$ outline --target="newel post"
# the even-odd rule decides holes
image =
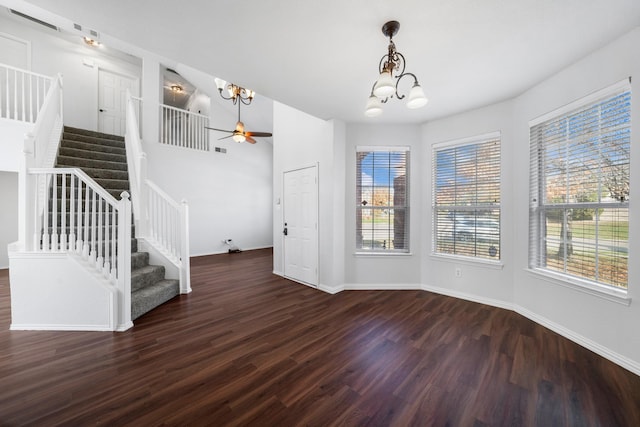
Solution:
[[[30,251],[35,249],[34,246],[36,239],[34,221],[36,221],[38,213],[35,206],[36,185],[34,184],[35,178],[29,175],[29,169],[33,167],[35,152],[35,136],[32,132],[28,132],[25,136],[23,147],[23,154],[20,164],[18,178],[18,197],[19,201],[18,212],[18,240],[20,250]]]
[[[192,291],[190,284],[190,272],[189,229],[189,208],[186,200],[183,199],[180,208],[180,224],[181,240],[180,238],[181,246],[180,251],[181,257],[180,280],[180,291],[183,295]]]
[[[117,266],[118,308],[117,312],[118,318],[117,330],[122,331],[130,328],[133,324],[131,318],[131,238],[132,214],[130,196],[128,192],[125,191],[121,193],[121,199],[118,203],[118,231],[117,254]]]

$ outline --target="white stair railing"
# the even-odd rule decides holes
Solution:
[[[186,201],[179,203],[175,201],[155,184],[146,178],[147,174],[146,155],[143,150],[141,141],[136,113],[139,104],[127,93],[126,129],[125,138],[134,216],[138,237],[144,238],[147,243],[153,247],[160,256],[168,262],[165,267],[174,266],[177,271],[181,293],[191,293],[190,279],[189,234],[188,207]]]
[[[52,78],[50,77],[0,63],[0,118],[4,118],[31,123],[35,123],[42,106],[52,84]]]
[[[59,144],[63,126],[63,111],[62,78],[59,74],[53,81],[37,115],[37,120],[32,130],[27,133],[24,142],[23,155],[18,176],[19,200],[18,244],[21,249],[26,249],[35,230],[30,227],[34,225],[25,219],[35,210],[33,193],[38,189],[32,186],[28,178],[28,173],[31,168],[38,167],[53,167]]]
[[[160,107],[160,142],[166,144],[174,146],[198,150],[209,151],[209,135],[208,131],[205,127],[209,126],[209,117],[163,104]]]
[[[118,325],[129,325],[131,321],[131,203],[127,192],[122,192],[122,199],[118,201],[79,168],[33,168],[28,171],[28,180],[34,207],[29,222],[33,235],[27,250],[31,252],[46,253],[73,253],[81,257],[97,272],[118,288]]]

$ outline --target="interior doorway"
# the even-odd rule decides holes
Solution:
[[[128,88],[133,96],[138,96],[138,79],[108,71],[103,69],[99,69],[98,84],[99,89],[98,102],[98,131],[105,133],[123,136],[126,130],[125,126],[126,122],[125,116],[126,112],[126,91]]]
[[[292,280],[316,287],[318,286],[318,185],[317,166],[313,166],[284,172],[283,207],[283,244],[284,276]]]

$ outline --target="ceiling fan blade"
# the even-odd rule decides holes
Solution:
[[[272,133],[268,132],[246,132],[246,136],[247,135],[258,137],[271,137],[272,135]]]
[[[227,130],[221,129],[216,128],[208,127],[205,126],[206,130],[207,129],[223,132],[233,133],[234,131]]]
[[[257,141],[250,136],[251,135],[246,134],[245,137],[246,138],[245,141],[251,143],[251,144],[255,144],[256,142]]]
[[[226,136],[225,136],[218,139],[219,140],[228,139],[226,138],[231,138],[233,135],[234,134]]]

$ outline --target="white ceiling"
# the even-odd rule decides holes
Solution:
[[[262,0],[192,0],[188,1],[152,0],[28,0],[33,4],[103,33],[203,71],[251,88],[258,93],[324,119],[336,118],[348,122],[395,123],[419,123],[513,97],[640,24],[640,0]],[[386,52],[388,41],[380,30],[387,20],[398,20],[402,26],[394,39],[398,51],[406,57],[408,71],[416,74],[430,101],[422,110],[408,110],[401,101],[391,100],[380,117],[368,118],[363,115],[364,107],[377,73],[379,59]],[[400,86],[406,93],[411,85],[408,81]]]

